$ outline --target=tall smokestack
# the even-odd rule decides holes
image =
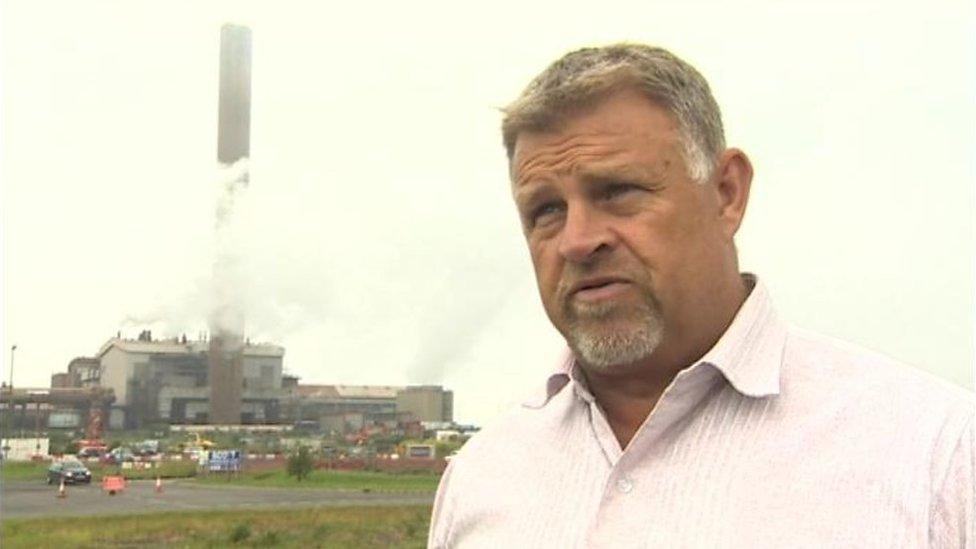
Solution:
[[[250,128],[251,62],[251,31],[248,27],[226,24],[221,28],[220,78],[218,134],[218,160],[221,164],[230,165],[249,156]]]
[[[210,424],[240,424],[243,387],[243,367],[242,362],[244,318],[236,292],[238,288],[235,279],[235,257],[224,247],[226,224],[232,211],[235,196],[246,188],[249,180],[248,167],[250,134],[251,34],[249,27],[227,24],[221,30],[220,77],[217,157],[220,165],[223,189],[217,206],[216,223],[218,254],[214,264],[214,283],[216,306],[210,320],[212,337],[209,348]]]

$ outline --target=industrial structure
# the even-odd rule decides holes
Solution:
[[[11,437],[15,435],[24,436],[41,432],[50,428],[73,429],[88,429],[92,426],[101,427],[115,398],[111,389],[96,387],[15,388],[5,385],[0,390],[0,407],[4,436]]]
[[[97,359],[88,357],[77,357],[69,363],[67,372],[56,373],[52,375],[51,388],[70,387],[84,387],[86,388],[99,386],[100,363]]]
[[[209,404],[208,416],[211,422],[223,424],[236,424],[245,421],[248,415],[256,418],[253,402],[250,411],[244,407],[246,396],[243,391],[247,358],[243,335],[244,317],[236,291],[238,287],[234,282],[234,258],[221,243],[226,239],[225,230],[237,193],[247,187],[249,180],[248,163],[250,151],[251,51],[251,30],[244,26],[228,24],[221,27],[217,155],[224,180],[221,198],[218,203],[216,221],[218,252],[213,268],[213,285],[216,305],[209,320],[212,334],[207,355],[208,375],[210,379],[208,400]]]
[[[453,392],[443,390],[440,386],[423,385],[404,387],[397,391],[395,401],[398,412],[412,416],[415,420],[427,423],[451,423],[453,419]]]
[[[217,366],[216,371],[225,372],[219,368],[234,367],[239,373],[236,390],[220,393],[215,386],[229,382],[226,376],[214,378],[213,341],[187,341],[185,337],[153,341],[151,332],[145,330],[137,340],[109,339],[96,354],[100,364],[100,385],[113,390],[116,400],[112,407],[109,422],[110,428],[136,428],[151,424],[190,423],[231,423],[235,424],[274,423],[279,421],[278,405],[284,394],[281,387],[283,348],[276,345],[245,342],[229,357],[232,362]],[[233,407],[240,411],[236,421],[229,422],[211,416],[214,394],[226,399],[228,395],[239,395],[240,400]]]
[[[342,433],[357,431],[371,425],[384,425],[392,428],[400,425],[417,422],[432,423],[451,423],[453,419],[453,393],[438,386],[375,386],[353,385],[301,385],[297,383],[287,388],[288,396],[282,406],[283,414],[296,423],[310,424],[321,430]]]
[[[350,433],[372,426],[395,428],[406,424],[427,423],[447,424],[453,421],[453,393],[438,386],[303,385],[298,378],[283,374],[284,347],[267,343],[255,344],[246,339],[236,353],[240,375],[240,419],[234,423],[217,422],[212,414],[214,382],[227,382],[213,377],[213,343],[204,333],[197,341],[185,338],[154,339],[151,331],[145,329],[134,339],[122,338],[120,334],[107,340],[93,357],[76,357],[69,362],[67,371],[52,375],[50,388],[33,389],[19,388],[12,393],[7,386],[0,394],[0,413],[4,414],[4,425],[27,432],[58,428],[79,430],[94,425],[115,430],[178,425],[300,426],[325,432]]]
[[[226,245],[228,224],[236,197],[249,185],[251,74],[251,29],[230,23],[221,28],[217,146],[222,188],[216,211],[217,252],[213,265],[213,308],[208,319],[210,334],[188,341],[186,337],[155,340],[149,330],[142,331],[136,339],[123,339],[120,333],[103,344],[95,356],[72,358],[66,371],[51,375],[51,389],[3,388],[0,392],[0,418],[7,432],[55,428],[85,430],[85,442],[100,443],[101,429],[129,429],[175,425],[243,426],[252,425],[295,425],[345,433],[379,425],[388,427],[425,422],[450,423],[453,418],[453,394],[437,386],[396,387],[388,386],[301,385],[296,377],[283,375],[284,348],[273,344],[253,344],[244,337],[244,316],[235,276],[238,259]]]

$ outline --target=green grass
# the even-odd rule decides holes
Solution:
[[[63,547],[91,548],[108,546],[119,547],[174,546],[194,548],[213,547],[323,547],[346,548],[391,547],[421,548],[425,546],[431,508],[427,506],[398,506],[394,507],[366,507],[293,509],[288,511],[220,511],[161,513],[154,515],[56,518],[30,519],[4,519],[2,526],[2,536],[4,549]]]
[[[290,476],[282,469],[250,473],[246,472],[235,476],[229,476],[221,474],[200,475],[196,481],[211,484],[227,484],[266,487],[291,488],[309,488],[365,491],[392,491],[435,492],[441,476],[430,473],[391,473],[360,471],[347,471],[315,470],[304,480],[300,482]]]
[[[117,466],[98,463],[84,463],[92,473],[93,482],[100,482],[104,475],[114,475],[121,474],[128,479],[155,479],[157,475],[163,478],[180,478],[191,477],[196,474],[196,462],[186,461],[161,462],[158,467],[151,469],[121,469]],[[3,481],[18,480],[37,480],[42,481],[46,479],[49,463],[15,462],[5,462],[2,468],[2,477]]]
[[[46,478],[46,472],[49,465],[46,463],[18,462],[4,461],[2,465],[2,481],[15,480],[34,480],[38,479],[42,480]]]
[[[197,464],[189,460],[183,461],[174,461],[160,462],[157,466],[151,469],[122,469],[116,465],[86,464],[92,472],[94,478],[100,481],[103,475],[122,475],[129,479],[154,479],[158,476],[165,478],[183,478],[195,476],[197,472]]]
[[[301,488],[388,492],[432,492],[436,490],[440,477],[432,473],[393,473],[358,471],[315,470],[301,483],[281,469],[258,472],[247,472],[232,476],[221,474],[204,474],[196,477],[199,482],[216,485],[224,484],[279,488]],[[120,469],[116,466],[96,463],[85,463],[93,475],[93,482],[99,483],[104,475],[122,474],[129,479],[154,479],[158,475],[164,478],[186,478],[196,476],[196,464],[191,461],[163,462],[157,469]],[[3,464],[2,481],[19,480],[35,480],[42,482],[46,479],[47,463],[8,462]]]

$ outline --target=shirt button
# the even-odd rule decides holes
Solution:
[[[632,491],[633,487],[633,482],[629,478],[623,477],[618,479],[616,484],[619,491],[623,493],[628,493]]]

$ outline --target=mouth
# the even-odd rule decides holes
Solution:
[[[586,301],[598,301],[615,298],[620,294],[626,291],[631,285],[630,281],[619,277],[596,277],[582,280],[573,285],[569,293],[570,299]]]

